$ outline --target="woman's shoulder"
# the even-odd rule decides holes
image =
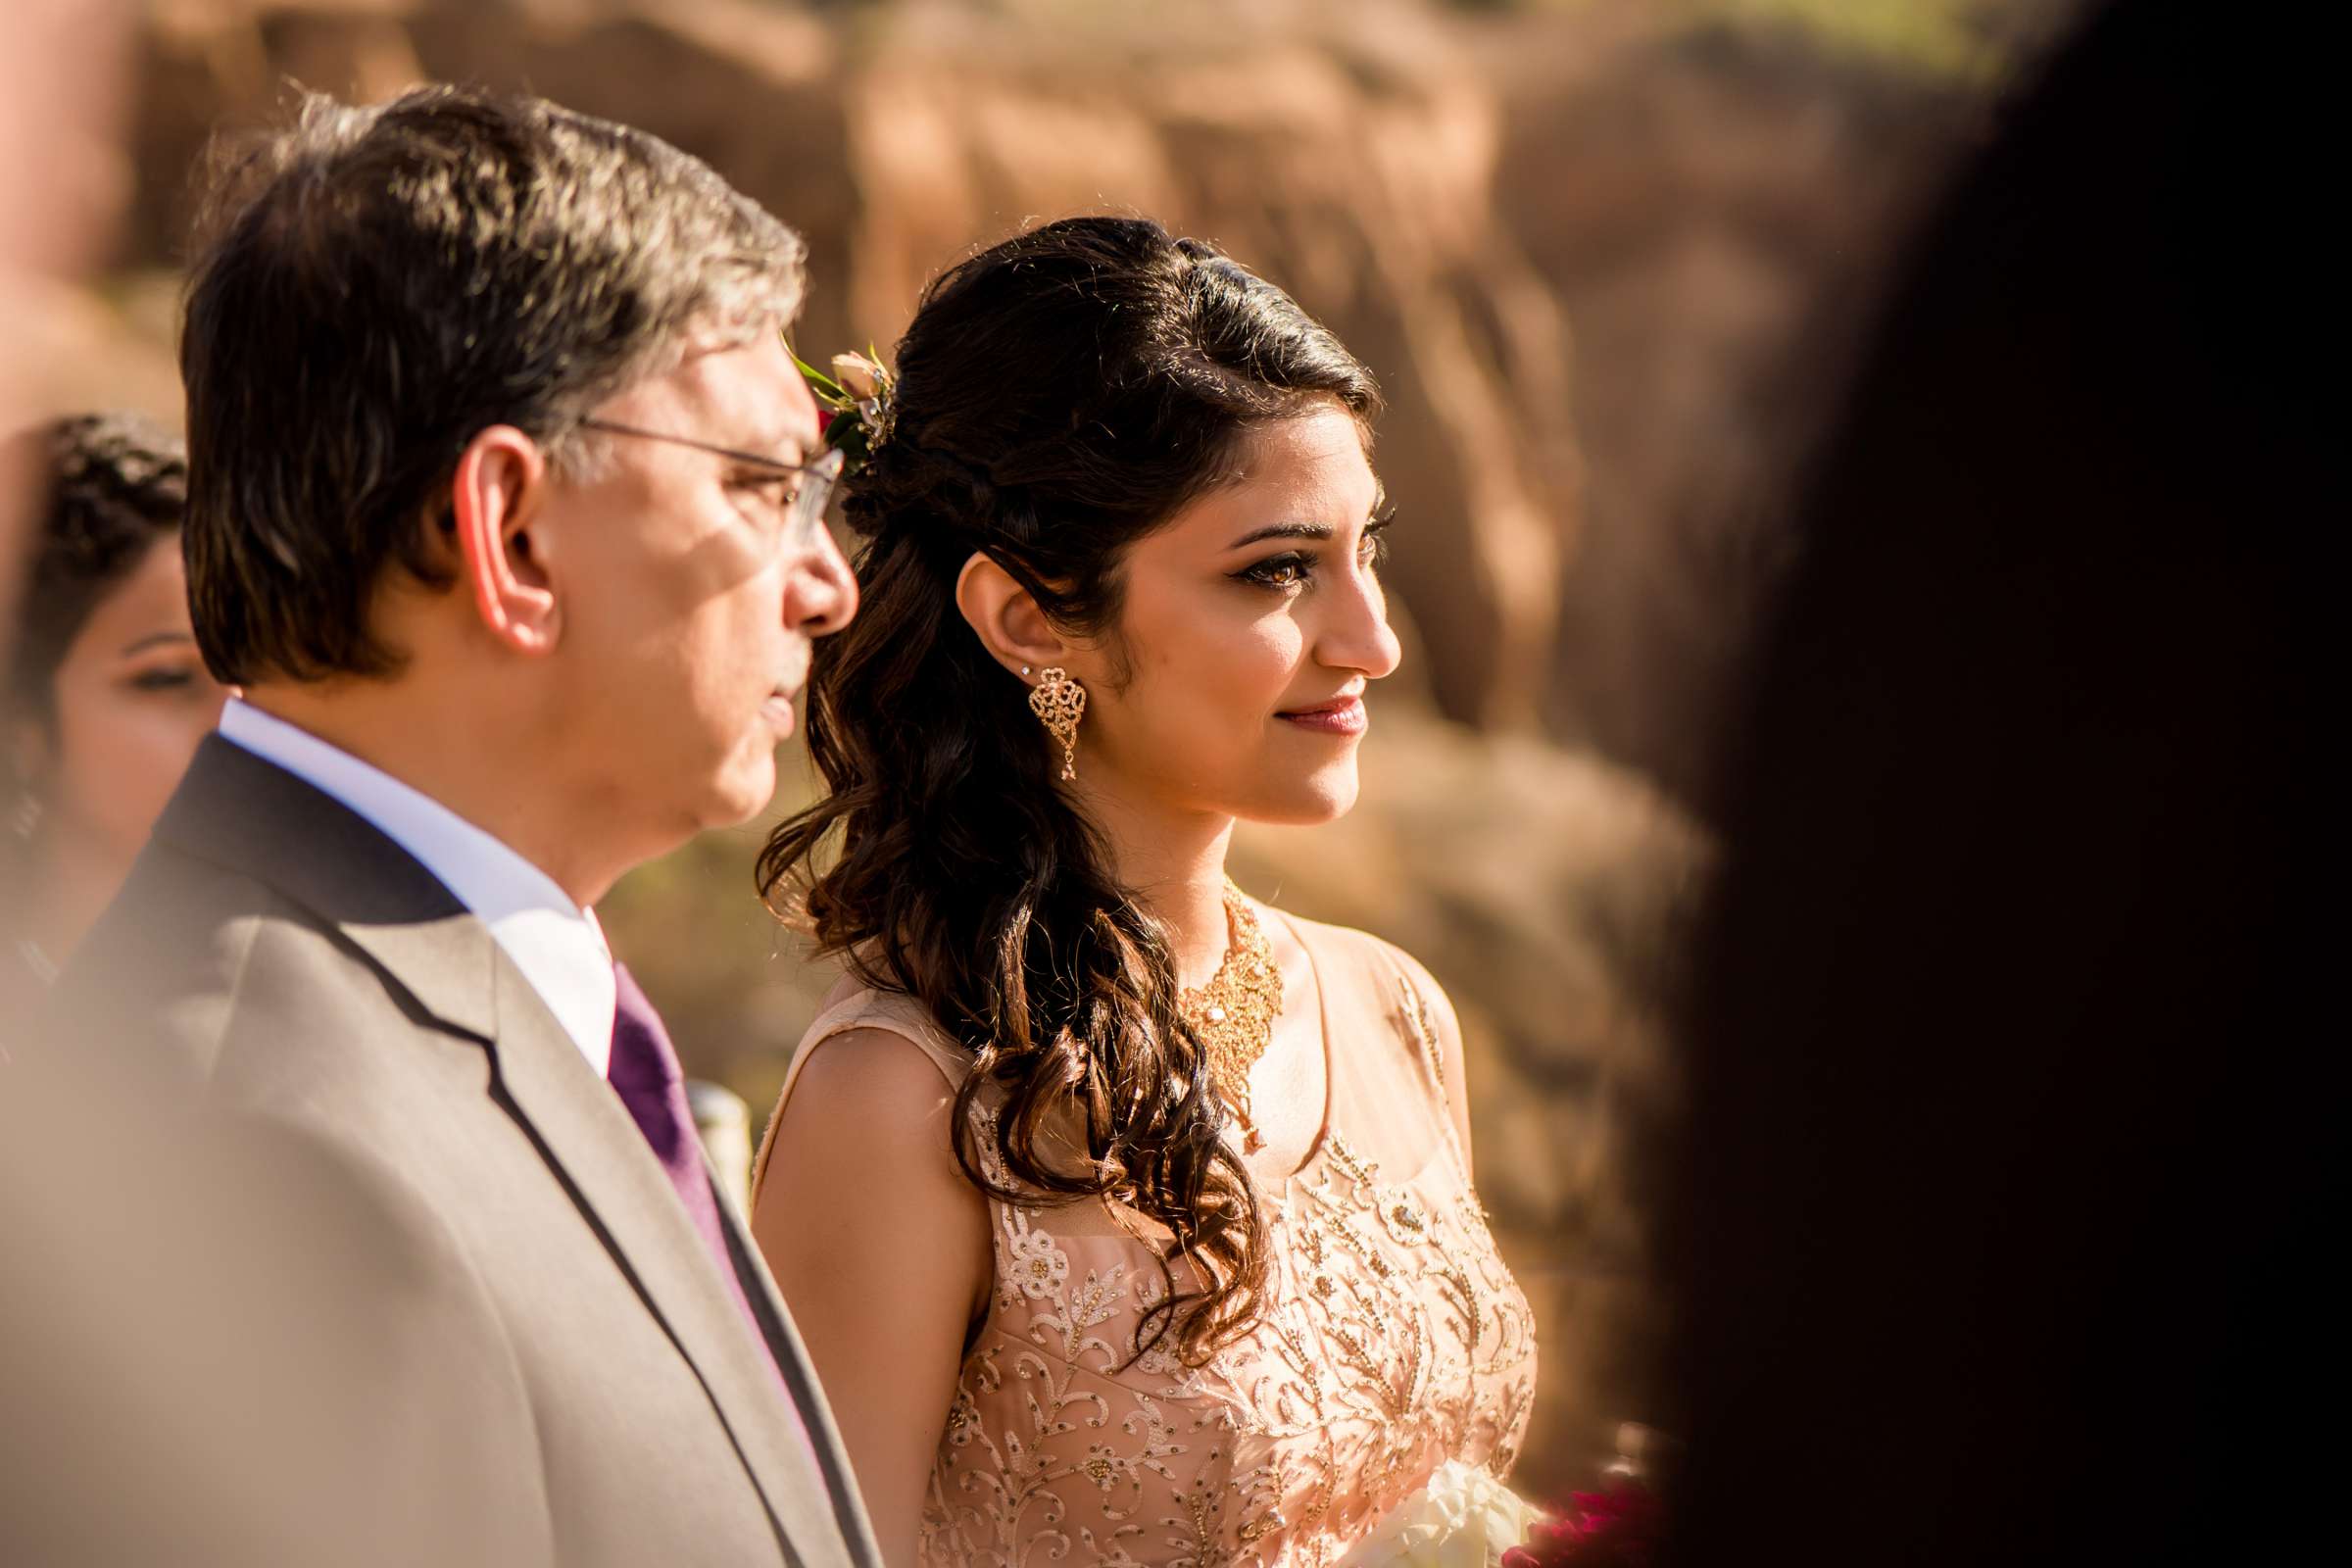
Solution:
[[[787,1089],[819,1054],[819,1048],[838,1040],[848,1043],[860,1036],[890,1036],[913,1046],[951,1089],[959,1087],[971,1064],[971,1054],[941,1025],[928,1005],[912,995],[872,986],[848,973],[827,995],[795,1051],[787,1077]]]
[[[789,1059],[769,1128],[781,1120],[785,1106],[799,1099],[804,1086],[824,1096],[894,1094],[929,1102],[943,1086],[952,1097],[969,1073],[972,1059],[919,998],[872,985],[854,973],[845,973],[826,995]]]
[[[830,991],[791,1058],[753,1169],[753,1192],[760,1193],[789,1111],[794,1132],[805,1137],[811,1128],[853,1127],[878,1147],[903,1143],[909,1150],[945,1149],[944,1119],[971,1062],[918,999],[848,981]]]

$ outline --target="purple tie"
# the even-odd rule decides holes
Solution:
[[[745,1318],[780,1388],[785,1387],[732,1262],[725,1234],[686,1097],[680,1062],[660,1017],[625,966],[615,961],[616,1007],[608,1079],[663,1168]],[[786,1388],[784,1403],[813,1466],[814,1450]]]

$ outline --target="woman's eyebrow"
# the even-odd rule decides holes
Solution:
[[[1269,525],[1253,530],[1234,542],[1228,549],[1238,549],[1270,539],[1284,538],[1317,540],[1328,540],[1334,536],[1334,530],[1327,525],[1301,522],[1289,522]]]
[[[185,631],[172,630],[149,634],[134,641],[122,649],[119,657],[126,658],[135,656],[152,648],[174,643],[193,642],[192,634]]]

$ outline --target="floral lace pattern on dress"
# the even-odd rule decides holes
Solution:
[[[929,1568],[1074,1563],[1119,1568],[1328,1565],[1451,1459],[1507,1474],[1527,1424],[1536,1361],[1532,1313],[1499,1257],[1453,1145],[1449,1122],[1419,1170],[1396,1178],[1359,1152],[1336,1118],[1299,1172],[1263,1197],[1271,1246],[1266,1311],[1250,1332],[1198,1370],[1184,1367],[1166,1345],[1136,1353],[1139,1322],[1168,1289],[1154,1254],[1099,1203],[1037,1210],[992,1201],[996,1285],[990,1311],[964,1363],[927,1495],[921,1550]],[[1438,1064],[1427,1009],[1408,977],[1396,1027],[1424,1072]],[[1434,1082],[1415,1079],[1433,1115],[1447,1116]]]

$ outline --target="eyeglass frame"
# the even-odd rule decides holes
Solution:
[[[795,491],[787,517],[787,543],[806,547],[823,534],[825,513],[846,467],[846,454],[837,447],[828,449],[809,464],[798,464],[692,438],[590,416],[575,421],[580,428],[672,444],[716,455],[759,467],[802,475],[802,482]]]

